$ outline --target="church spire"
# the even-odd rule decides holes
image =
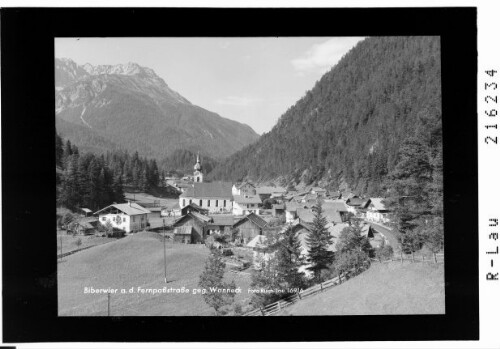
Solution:
[[[199,156],[199,151],[197,154],[196,164],[194,166],[194,181],[197,182],[203,182],[203,178],[202,167]]]

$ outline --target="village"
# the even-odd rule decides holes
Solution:
[[[390,221],[391,213],[383,204],[383,198],[373,198],[361,197],[347,189],[331,192],[319,187],[306,187],[299,190],[291,190],[278,186],[260,186],[247,181],[239,183],[219,182],[207,182],[204,178],[203,166],[198,155],[195,163],[193,175],[180,178],[164,178],[166,189],[178,194],[178,199],[170,200],[170,205],[162,205],[160,200],[141,201],[133,196],[128,198],[128,202],[115,203],[95,212],[81,207],[81,215],[66,224],[66,232],[74,236],[122,237],[143,231],[156,232],[171,243],[198,244],[221,249],[228,258],[228,264],[238,271],[244,270],[252,266],[258,269],[262,260],[268,259],[273,252],[269,247],[267,241],[269,236],[279,236],[285,229],[292,229],[294,234],[300,239],[303,256],[307,257],[308,247],[306,241],[307,234],[311,232],[315,206],[321,203],[323,214],[328,223],[326,227],[333,238],[333,242],[329,247],[330,251],[335,252],[335,243],[343,229],[347,227],[355,220],[361,223],[362,235],[368,238],[373,249],[388,245],[396,247],[398,243],[396,236],[387,225]],[[242,254],[248,258],[234,258],[232,248],[247,251]],[[307,272],[307,267],[303,266],[302,271]]]

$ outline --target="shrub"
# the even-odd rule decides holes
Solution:
[[[386,260],[392,257],[394,253],[392,246],[388,245],[384,245],[377,249],[376,250],[375,254],[377,259],[382,260]]]
[[[224,256],[231,256],[233,255],[233,251],[230,249],[223,249],[222,254]]]

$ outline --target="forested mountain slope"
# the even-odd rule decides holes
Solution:
[[[284,176],[290,182],[310,184],[317,182],[335,187],[344,180],[360,192],[377,193],[385,176],[396,168],[398,161],[398,153],[404,140],[415,135],[417,124],[426,126],[417,129],[435,133],[441,126],[440,42],[438,37],[372,37],[361,42],[341,59],[338,64],[322,77],[310,91],[283,114],[272,130],[257,141],[231,156],[212,171],[211,178],[238,180],[245,178],[256,180],[270,179]],[[441,142],[434,142],[430,147],[441,147]]]

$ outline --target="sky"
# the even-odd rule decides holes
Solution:
[[[249,125],[259,134],[270,131],[282,114],[298,100],[358,42],[364,38],[352,37],[268,37],[264,38],[55,38],[55,58],[69,58],[81,65],[88,63],[93,65],[114,64],[133,62],[153,69],[167,84],[170,88],[178,92],[192,103],[223,116]]]

